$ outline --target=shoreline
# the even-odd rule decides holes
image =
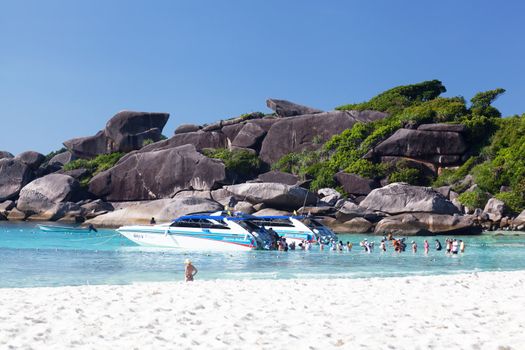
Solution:
[[[211,280],[190,282],[152,282],[127,285],[97,285],[69,287],[3,288],[0,304],[0,345],[19,347],[30,346],[37,349],[57,347],[80,348],[104,348],[119,347],[168,349],[177,348],[235,348],[280,349],[289,348],[308,349],[393,348],[397,349],[428,348],[516,348],[525,343],[525,317],[520,313],[525,307],[525,270],[504,272],[482,272],[451,275],[338,279],[244,280]]]

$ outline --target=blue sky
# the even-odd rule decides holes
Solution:
[[[282,98],[327,110],[342,104],[363,101],[390,87],[432,79],[441,79],[448,89],[447,96],[462,95],[468,99],[478,91],[502,87],[508,90],[495,104],[506,115],[525,113],[525,29],[524,25],[525,1],[348,1],[252,0],[132,1],[104,0],[78,1],[0,0],[0,148],[16,154],[25,150],[35,150],[44,153],[60,148],[63,141],[75,137],[90,135],[103,128],[107,120],[118,111],[123,109],[169,112],[171,116],[163,134],[171,136],[176,126],[182,123],[205,123],[253,111],[268,111],[264,101],[269,97]]]

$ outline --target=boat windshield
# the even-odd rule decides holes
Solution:
[[[261,227],[256,224],[257,223],[252,222],[249,220],[240,220],[236,222],[245,229],[250,232],[254,231],[258,231]]]
[[[256,240],[259,247],[263,249],[268,250],[274,249],[276,245],[275,237],[268,232],[264,227],[259,225],[253,220],[240,220],[235,222],[248,231]]]
[[[175,221],[169,226],[174,227],[200,228],[203,229],[225,229],[230,230],[229,226],[222,220],[218,219],[219,220],[197,219],[187,218],[187,219]]]
[[[255,219],[251,219],[251,221],[260,226],[285,227],[292,227],[294,226],[292,222],[287,218],[253,218]]]

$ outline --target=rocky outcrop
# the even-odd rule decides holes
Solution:
[[[280,209],[297,209],[305,205],[315,204],[317,201],[317,196],[305,189],[300,187],[276,183],[246,183],[238,185],[226,186],[224,188],[238,199],[241,200],[245,200],[253,204],[263,203],[273,208]]]
[[[226,182],[226,172],[224,164],[220,161],[208,158],[197,152],[194,146],[189,145],[149,152],[139,152],[132,154],[112,168],[95,176],[89,183],[89,190],[98,197],[111,201],[146,200],[166,198],[170,198],[180,191],[185,189],[204,190],[214,189],[221,183]]]
[[[512,221],[512,225],[517,229],[521,229],[525,228],[525,210],[524,210]]]
[[[246,201],[241,201],[237,203],[236,203],[233,209],[236,212],[241,212],[247,214],[251,214],[255,212],[255,209],[254,209],[252,204]]]
[[[300,152],[306,150],[314,150],[319,148],[332,136],[352,127],[357,122],[369,122],[375,120],[384,118],[387,114],[381,112],[371,111],[334,111],[315,114],[309,114],[280,120],[272,125],[262,143],[260,154],[260,158],[268,164],[273,164],[286,154],[293,152]]]
[[[29,216],[35,216],[35,219],[46,220],[56,220],[61,217],[67,212],[73,210],[80,210],[79,206],[74,203],[66,203],[74,200],[80,188],[79,182],[69,176],[60,174],[50,174],[33,181],[27,185],[21,190],[17,205],[17,209]]]
[[[291,214],[290,212],[282,210],[278,210],[270,208],[265,208],[253,213],[253,215],[258,216],[287,216]]]
[[[340,203],[336,213],[336,217],[338,222],[346,222],[355,218],[359,217],[367,219],[369,221],[375,222],[380,220],[383,215],[374,212],[370,210],[364,208],[350,201],[345,200],[341,205]]]
[[[274,183],[279,183],[289,185],[297,185],[300,181],[299,177],[295,175],[278,171],[271,171],[259,175],[256,181]]]
[[[81,205],[82,214],[88,219],[113,211],[114,209],[113,205],[111,203],[103,201],[99,199],[98,199]]]
[[[0,160],[6,158],[14,158],[14,155],[12,153],[5,151],[0,151]]]
[[[158,141],[161,136],[162,130],[169,117],[168,113],[157,113],[122,111],[113,116],[107,123],[105,129],[100,131],[95,136],[83,137],[73,139],[63,142],[67,149],[72,152],[74,156],[81,158],[92,158],[100,154],[116,152],[128,152],[141,148],[146,140]]]
[[[369,179],[364,178],[355,174],[348,173],[342,172],[338,172],[335,176],[337,181],[343,188],[346,193],[351,194],[358,196],[368,195],[373,189],[380,187],[380,185],[377,181]]]
[[[272,99],[267,99],[266,103],[269,108],[275,111],[276,114],[281,117],[288,117],[309,114],[313,114],[322,113],[322,111],[317,109],[297,104],[286,100]]]
[[[331,223],[330,226],[332,229],[339,233],[366,233],[371,232],[374,226],[371,222],[361,217],[357,217],[343,223],[335,222]]]
[[[181,134],[191,132],[195,132],[200,130],[202,128],[198,125],[192,124],[182,124],[176,128],[174,133],[177,134]]]
[[[99,215],[93,219],[86,221],[86,224],[92,224],[96,226],[115,227],[134,224],[149,224],[151,218],[154,217],[157,223],[170,222],[174,219],[183,215],[199,212],[216,211],[221,210],[222,206],[218,203],[208,199],[200,198],[193,198],[188,197],[184,198],[172,198],[162,199],[133,204],[122,209],[116,210],[103,215]]]
[[[17,156],[14,158],[19,160],[33,170],[35,170],[44,162],[45,158],[46,157],[42,154],[34,151],[27,151],[17,155]]]
[[[146,146],[133,153],[142,153],[163,150],[169,149],[185,145],[192,145],[195,149],[199,151],[205,148],[223,148],[227,146],[226,138],[221,132],[209,132],[200,131],[196,132],[191,132],[175,135],[169,139],[154,143]]]
[[[391,232],[406,235],[416,235],[453,234],[477,234],[481,233],[481,228],[475,222],[473,216],[448,215],[429,213],[406,213],[403,214],[387,217],[380,221],[376,226],[374,233],[382,235]]]
[[[506,207],[504,202],[496,198],[490,198],[486,204],[484,209],[483,212],[487,214],[489,219],[490,220],[494,222],[500,221],[503,218],[506,211]]]
[[[31,181],[33,174],[30,167],[19,159],[11,158],[0,159],[0,202],[4,201],[4,200],[16,198],[22,187]]]
[[[450,124],[440,123],[436,123],[434,124],[423,124],[418,127],[417,130],[424,131],[429,131],[448,132],[465,133],[467,130],[466,126],[462,124]]]
[[[452,214],[459,213],[458,209],[448,200],[439,193],[430,188],[426,187],[413,186],[403,183],[394,183],[372,191],[358,206],[369,210],[382,212],[394,215],[397,214],[411,212],[431,212],[437,214]]]
[[[70,151],[67,151],[60,153],[51,158],[48,163],[50,165],[58,164],[62,166],[76,159],[76,158]]]
[[[266,134],[266,132],[263,128],[258,125],[254,123],[246,123],[240,130],[235,137],[230,146],[237,147],[258,149],[262,140]]]
[[[18,221],[25,220],[27,216],[24,212],[21,211],[16,208],[12,208],[14,209],[10,210],[8,216],[7,214],[7,219],[10,221]]]
[[[395,133],[368,152],[366,158],[374,158],[387,156],[404,157],[424,160],[441,165],[455,165],[461,160],[461,156],[466,152],[468,146],[461,133],[446,131],[429,131],[406,129],[399,129]]]
[[[15,202],[11,200],[8,200],[1,203],[0,204],[0,213],[6,214],[9,211],[15,207]]]
[[[342,197],[342,195],[337,191],[331,188],[322,188],[317,191],[318,196],[321,198],[320,205],[334,206]]]

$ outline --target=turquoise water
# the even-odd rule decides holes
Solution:
[[[409,237],[407,241],[416,240],[420,251],[415,255],[410,251],[398,254],[390,246],[385,254],[378,250],[379,237],[360,235],[340,235],[341,240],[354,242],[353,252],[319,251],[317,246],[311,251],[270,252],[266,251],[236,252],[187,252],[171,249],[141,248],[112,230],[101,230],[97,233],[59,233],[41,232],[34,223],[0,223],[0,287],[21,287],[99,284],[128,284],[136,282],[181,280],[183,276],[184,260],[190,257],[199,270],[198,279],[244,279],[267,278],[277,279],[300,278],[346,278],[384,276],[429,275],[478,271],[517,270],[525,269],[525,236],[507,232],[503,235],[455,236],[466,241],[466,253],[450,257],[443,252],[431,251],[428,256],[423,253],[423,242],[425,238],[432,244],[435,237]],[[364,253],[357,243],[365,237],[376,242],[376,249],[370,254]],[[444,237],[437,237],[444,243]]]

